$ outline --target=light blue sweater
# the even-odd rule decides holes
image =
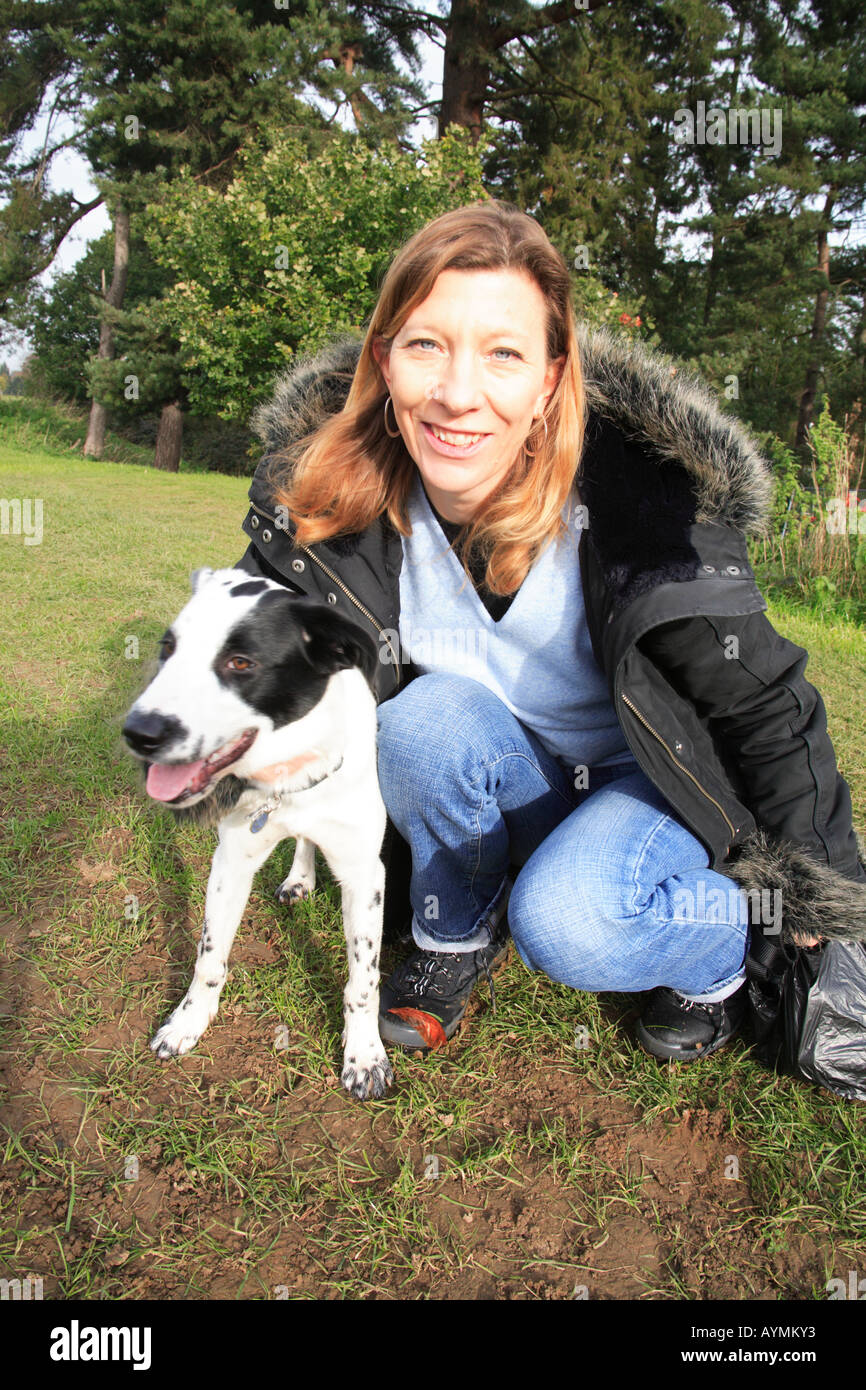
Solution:
[[[412,535],[403,538],[403,561],[400,576],[400,646],[421,673],[442,672],[464,675],[488,687],[546,748],[570,768],[620,762],[632,757],[618,722],[601,669],[595,659],[586,620],[578,555],[581,511],[567,503],[562,512],[569,530],[559,543],[548,545],[530,570],[503,617],[496,623],[487,611],[438,524],[417,472],[408,504]]]

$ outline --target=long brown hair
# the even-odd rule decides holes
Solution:
[[[459,535],[464,562],[475,545],[487,562],[486,583],[495,594],[514,593],[544,546],[565,531],[561,512],[574,483],[583,442],[586,408],[567,265],[538,222],[512,204],[490,199],[446,212],[422,228],[398,251],[387,272],[360,353],[345,407],[325,419],[312,434],[290,445],[272,461],[287,468],[274,487],[275,501],[288,509],[299,545],[363,530],[384,513],[401,535],[410,535],[406,504],[417,468],[401,437],[391,439],[384,426],[384,408],[389,393],[371,348],[375,339],[384,339],[388,348],[412,310],[429,296],[444,269],[514,269],[531,275],[547,302],[546,348],[548,361],[565,356],[562,372],[544,410],[548,430],[533,430],[499,488]]]

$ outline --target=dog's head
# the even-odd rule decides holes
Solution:
[[[129,748],[147,767],[147,793],[177,810],[207,798],[226,775],[252,775],[257,764],[253,744],[265,745],[269,734],[307,715],[318,705],[333,674],[357,666],[371,684],[376,667],[376,649],[372,637],[324,604],[292,593],[280,583],[232,569],[199,569],[191,577],[193,596],[161,638],[159,671],[128,712],[122,731]]]

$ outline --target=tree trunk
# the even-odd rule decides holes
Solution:
[[[492,66],[497,54],[513,39],[524,38],[531,44],[543,30],[552,25],[566,24],[606,4],[606,0],[551,0],[542,7],[490,5],[489,0],[451,0],[447,21],[444,26],[443,88],[438,123],[438,139],[442,138],[449,124],[455,123],[468,129],[475,144],[480,137],[485,105],[489,90]]]
[[[165,404],[162,410],[156,443],[153,464],[155,468],[167,471],[178,472],[180,463],[183,432],[183,414],[178,400]]]
[[[115,308],[120,308],[124,298],[128,275],[130,221],[128,211],[121,206],[116,210],[113,275],[110,288],[104,294],[105,303]],[[87,435],[83,451],[84,456],[101,458],[104,448],[107,413],[106,408],[94,398],[92,402]],[[114,355],[114,338],[112,325],[104,318],[100,330],[97,360],[111,360]]]
[[[469,129],[473,144],[480,138],[485,100],[490,78],[490,66],[485,54],[486,42],[490,40],[491,23],[486,0],[452,0],[446,34],[443,64],[443,86],[438,125],[438,139],[442,138],[449,124],[454,123]]]
[[[830,284],[829,279],[829,256],[828,225],[836,193],[832,191],[827,196],[817,239],[818,268],[825,280],[817,294],[810,337],[810,358],[805,377],[805,384],[800,400],[794,448],[806,453],[809,430],[813,421],[815,396],[821,368],[821,353],[823,346]]]

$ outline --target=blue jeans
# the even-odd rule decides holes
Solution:
[[[507,905],[510,933],[524,965],[578,990],[628,992],[667,986],[706,1003],[726,997],[743,982],[749,923],[747,895],[726,877],[710,869],[708,853],[632,759],[576,777],[485,686],[466,677],[436,673],[420,676],[378,708],[378,768],[383,797],[391,819],[412,850],[410,894],[415,944],[427,950],[471,951],[490,943],[488,916],[508,890],[510,868],[519,866]]]

